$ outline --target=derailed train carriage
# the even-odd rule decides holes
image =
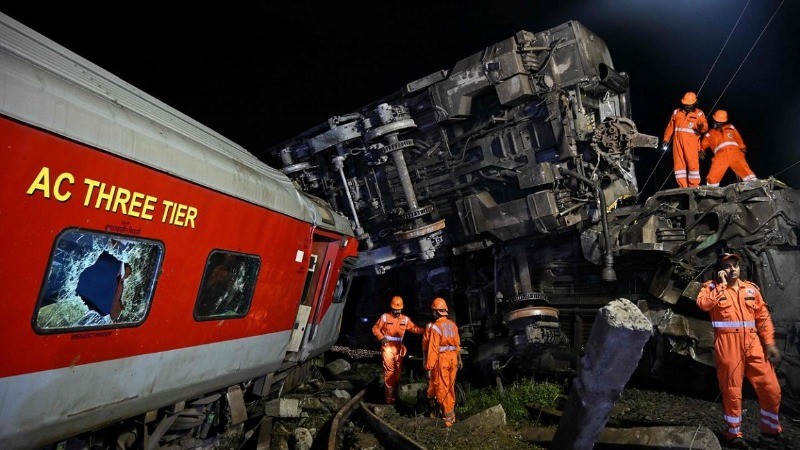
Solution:
[[[61,448],[203,448],[215,446],[225,429],[244,426],[248,431],[257,426],[260,401],[292,387],[308,373],[312,361],[331,347],[338,338],[357,248],[349,222],[316,197],[298,191],[288,177],[262,163],[241,147],[8,17],[0,14],[0,145],[4,159],[4,173],[0,180],[0,219],[4,253],[0,265],[3,313],[0,326],[0,447],[6,449],[54,446]]]
[[[787,404],[797,408],[800,391],[798,271],[800,267],[800,195],[777,180],[761,180],[727,186],[663,190],[639,205],[634,150],[657,147],[659,138],[640,133],[630,118],[629,76],[615,69],[605,42],[578,22],[572,21],[539,33],[523,31],[439,71],[407,84],[400,91],[350,113],[338,116],[268,150],[301,189],[324,198],[352,220],[360,246],[357,274],[364,279],[359,316],[382,310],[390,292],[415,295],[417,311],[426,311],[431,298],[439,294],[451,301],[471,363],[491,377],[573,367],[598,308],[621,296],[638,303],[654,323],[655,332],[640,369],[667,380],[699,381],[702,388],[713,365],[711,325],[693,304],[701,282],[711,278],[718,253],[733,250],[743,255],[744,275],[760,285],[771,309],[784,359],[777,368]]]

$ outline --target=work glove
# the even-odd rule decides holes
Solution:
[[[777,364],[781,358],[781,353],[775,344],[771,344],[766,347],[766,352],[767,358],[771,361],[773,365]]]
[[[385,337],[381,339],[381,344],[383,345],[385,345],[389,342],[387,338]]]

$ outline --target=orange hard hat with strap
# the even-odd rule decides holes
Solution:
[[[715,121],[720,123],[727,122],[728,122],[728,116],[726,111],[721,109],[716,111],[715,111],[713,115],[712,116]]]
[[[395,296],[391,299],[390,303],[390,307],[393,309],[403,309],[403,299],[399,296]]]
[[[681,103],[685,105],[692,105],[696,103],[697,101],[697,95],[693,92],[686,92],[682,98]]]
[[[436,310],[446,315],[447,313],[448,308],[446,303],[444,299],[438,297],[434,299],[432,303],[431,308]]]

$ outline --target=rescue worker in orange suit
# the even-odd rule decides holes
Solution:
[[[728,123],[728,113],[724,110],[716,110],[712,116],[714,123],[713,128],[701,138],[701,152],[708,150],[713,151],[713,158],[706,182],[708,186],[718,186],[726,171],[731,168],[742,181],[748,181],[758,179],[745,160],[746,147],[739,132],[732,124]]]
[[[436,392],[437,386],[436,379],[432,377],[432,372],[427,370],[428,384],[426,391],[428,402],[428,407],[431,417],[437,417],[438,405],[436,398]],[[423,366],[427,358],[427,350],[430,339],[430,335],[433,329],[433,322],[431,322],[426,325],[422,339]]]
[[[781,390],[773,366],[780,360],[781,354],[775,343],[774,328],[767,306],[762,297],[759,288],[754,283],[740,279],[739,256],[732,253],[724,253],[718,263],[717,281],[709,281],[704,284],[697,297],[697,304],[700,309],[709,312],[715,332],[715,354],[718,382],[721,393],[725,427],[724,436],[730,446],[736,448],[748,448],[741,431],[742,417],[742,385],[745,376],[749,379],[756,393],[760,407],[760,427],[762,435],[766,440],[782,441],[782,428],[778,417],[781,400]]]
[[[456,324],[447,317],[449,313],[446,302],[438,297],[433,300],[431,307],[436,318],[431,327],[425,358],[425,370],[431,371],[431,378],[435,384],[436,397],[442,412],[442,418],[446,427],[450,427],[456,422],[455,411],[456,398],[455,391],[455,384],[457,372],[463,365],[460,353],[460,337]]]
[[[665,130],[663,138],[662,148],[665,152],[672,141],[673,152],[674,174],[679,187],[694,187],[699,186],[701,181],[699,160],[700,136],[708,130],[708,124],[706,116],[697,106],[697,95],[693,92],[686,92],[681,101],[683,107],[674,110]]]
[[[402,314],[403,304],[402,297],[394,296],[390,302],[391,313],[383,313],[372,328],[373,335],[381,342],[381,350],[383,362],[386,403],[390,405],[396,402],[402,368],[402,361],[408,351],[402,342],[405,332],[409,331],[416,334],[422,334],[424,329],[414,324],[409,317]]]

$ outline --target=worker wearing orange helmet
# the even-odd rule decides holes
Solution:
[[[425,369],[431,372],[431,378],[435,384],[436,398],[440,406],[445,426],[449,428],[455,423],[456,419],[454,410],[456,401],[455,390],[455,383],[457,372],[463,365],[460,353],[460,339],[458,329],[455,323],[448,318],[449,313],[446,302],[438,297],[433,300],[431,307],[436,318],[431,328],[425,358]]]
[[[403,302],[401,296],[394,296],[390,302],[391,313],[382,314],[372,328],[373,335],[381,342],[381,350],[383,361],[385,392],[386,402],[390,405],[396,402],[402,368],[402,361],[407,352],[406,348],[402,343],[405,332],[409,331],[416,334],[422,334],[424,329],[414,324],[409,317],[402,314]]]
[[[714,127],[701,138],[701,152],[708,150],[714,152],[710,170],[706,181],[708,186],[718,186],[726,171],[731,168],[742,181],[748,181],[758,179],[745,160],[746,147],[739,132],[732,124],[728,123],[728,113],[724,110],[718,110],[713,113]]]
[[[719,258],[717,280],[706,282],[701,289],[696,301],[699,308],[709,312],[715,334],[715,354],[718,382],[721,393],[725,427],[724,436],[730,446],[736,448],[747,448],[741,429],[742,415],[742,383],[746,375],[756,392],[760,407],[760,428],[764,439],[782,441],[782,429],[778,416],[781,399],[781,389],[772,365],[780,360],[781,354],[775,343],[774,328],[767,306],[762,297],[759,288],[754,283],[740,279],[739,256],[732,253],[725,253]]]
[[[674,110],[665,130],[663,138],[662,149],[666,151],[671,141],[673,146],[674,175],[679,187],[692,187],[699,186],[701,181],[699,163],[700,136],[707,131],[708,127],[707,119],[703,111],[697,108],[697,95],[693,92],[686,92],[681,100],[682,107]]]

